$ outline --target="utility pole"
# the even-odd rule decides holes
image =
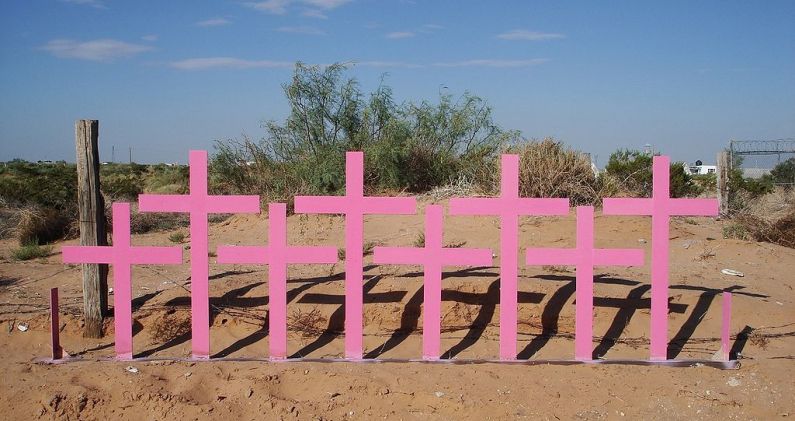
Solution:
[[[105,223],[104,202],[100,189],[100,164],[98,148],[98,120],[76,120],[75,129],[77,164],[80,246],[107,246],[107,237]],[[83,334],[85,337],[96,338],[102,337],[103,323],[103,318],[108,309],[108,290],[107,277],[108,269],[106,264],[82,264],[84,313],[85,322]]]

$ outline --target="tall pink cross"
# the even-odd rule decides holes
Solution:
[[[350,359],[362,359],[363,268],[363,214],[413,214],[416,210],[416,199],[409,197],[402,198],[394,197],[365,197],[363,191],[363,170],[364,156],[362,152],[346,152],[346,196],[295,196],[295,211],[302,213],[345,214],[345,347],[346,357]]]
[[[442,266],[479,266],[492,264],[491,249],[477,249],[447,248],[443,247],[443,207],[438,205],[428,205],[425,209],[425,247],[375,247],[374,252],[373,262],[379,264],[418,264],[424,266],[423,338],[423,358],[427,360],[438,360],[440,355],[441,313],[441,290]]]
[[[161,195],[143,194],[139,196],[139,210],[145,212],[174,212],[190,214],[190,254],[191,268],[192,356],[197,359],[208,359],[210,354],[209,325],[210,321],[209,304],[208,214],[217,213],[259,213],[259,197],[254,195],[244,196],[220,196],[208,195],[207,167],[207,151],[194,151],[189,152],[190,181],[189,179],[190,194],[184,195]]]
[[[270,203],[269,208],[268,246],[218,246],[217,261],[221,263],[265,264],[269,266],[268,288],[269,292],[269,348],[270,358],[276,360],[285,359],[287,355],[287,264],[332,263],[337,262],[337,249],[333,247],[295,247],[287,245],[286,205],[282,203]]]
[[[576,249],[546,248],[529,248],[526,252],[526,265],[576,265],[575,350],[575,359],[580,360],[591,360],[593,349],[593,270],[595,266],[642,266],[644,262],[643,250],[637,249],[594,249],[594,208],[590,206],[578,206],[577,211]]]
[[[131,246],[130,225],[130,203],[114,203],[112,207],[113,223],[113,246],[66,246],[62,248],[63,259],[64,263],[83,263],[110,264],[113,268],[115,344],[117,359],[129,360],[133,358],[132,324],[132,308],[131,265],[138,264],[180,264],[182,260],[182,249],[178,247],[149,247]]]
[[[653,161],[653,193],[651,198],[604,198],[603,203],[603,214],[608,215],[651,215],[652,220],[651,297],[651,338],[650,351],[652,360],[667,360],[668,330],[669,240],[669,228],[670,216],[718,216],[718,202],[714,199],[674,199],[670,197],[670,159],[666,156],[654,156]]]
[[[454,198],[449,201],[450,215],[494,215],[500,217],[500,360],[515,360],[517,353],[517,306],[518,248],[518,216],[523,215],[564,215],[568,213],[569,199],[519,198],[519,156],[503,154],[501,165],[501,196],[494,198]]]

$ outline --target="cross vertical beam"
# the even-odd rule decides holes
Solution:
[[[497,216],[500,220],[500,360],[512,360],[516,359],[518,290],[517,286],[518,270],[518,216],[523,215],[567,215],[570,201],[563,199],[519,198],[519,155],[505,154],[501,156],[501,189],[500,196],[495,198],[451,198],[449,204],[451,215],[482,215]]]
[[[63,358],[63,349],[60,344],[60,334],[59,311],[59,297],[58,288],[56,287],[50,289],[50,323],[52,354],[52,360],[58,360]]]
[[[296,247],[287,245],[286,205],[282,203],[270,203],[269,208],[268,246],[218,246],[217,259],[219,263],[262,264],[268,265],[269,269],[268,283],[269,295],[269,355],[272,360],[286,359],[287,353],[287,264],[332,263],[337,262],[337,249],[333,247]]]
[[[182,260],[182,251],[180,247],[141,247],[131,246],[130,229],[130,203],[114,203],[112,207],[113,223],[113,244],[109,246],[66,246],[62,248],[63,263],[89,263],[108,264],[113,266],[115,347],[117,358],[123,360],[129,360],[133,358],[132,328],[132,308],[131,265],[138,264],[180,264]]]
[[[526,252],[526,265],[576,265],[575,350],[575,360],[593,360],[593,270],[595,266],[643,266],[643,251],[638,249],[594,249],[594,208],[590,206],[578,206],[577,211],[576,249],[538,248],[529,248]]]
[[[650,215],[652,219],[651,300],[651,335],[650,353],[652,360],[667,360],[668,335],[669,225],[671,216],[718,216],[718,202],[714,199],[675,199],[670,197],[670,159],[666,156],[654,156],[653,161],[653,189],[652,198],[627,199],[621,198],[603,198],[603,214],[608,215]]]
[[[363,193],[363,171],[364,157],[363,152],[346,152],[346,196],[296,196],[294,204],[296,213],[345,214],[345,348],[346,358],[356,360],[362,359],[363,355],[362,337],[363,325],[362,319],[363,305],[363,218],[364,214],[413,214],[416,210],[416,200],[412,197],[365,197]]]
[[[447,248],[443,247],[443,207],[438,205],[428,205],[425,209],[425,243],[423,247],[374,247],[373,262],[379,264],[415,264],[424,266],[424,277],[423,292],[424,296],[423,311],[423,358],[427,360],[438,360],[440,356],[441,312],[441,290],[442,270],[443,266],[451,265],[458,266],[480,266],[492,264],[491,249],[477,249]]]
[[[189,180],[190,192],[186,195],[161,195],[143,194],[139,196],[139,210],[145,212],[167,212],[188,213],[190,218],[191,303],[192,343],[192,354],[194,359],[208,359],[210,352],[209,327],[209,272],[208,241],[208,215],[214,213],[259,213],[259,197],[254,195],[239,196],[231,195],[208,195],[207,172],[208,174],[207,152],[202,150],[191,150],[189,154],[190,175]]]

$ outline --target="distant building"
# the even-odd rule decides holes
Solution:
[[[713,174],[717,172],[717,165],[704,165],[701,160],[697,160],[694,164],[684,164],[684,168],[686,173],[690,175],[700,175]]]

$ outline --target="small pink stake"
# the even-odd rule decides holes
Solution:
[[[131,312],[132,298],[131,275],[131,265],[138,264],[180,264],[182,260],[182,249],[178,247],[141,247],[131,246],[130,227],[130,203],[114,203],[112,207],[113,221],[113,246],[66,246],[62,248],[63,262],[68,263],[84,263],[107,264],[113,265],[115,346],[117,358],[124,360],[132,359],[133,355],[132,338],[132,319]]]
[[[594,249],[594,208],[590,206],[578,206],[577,211],[577,236],[575,249],[559,249],[553,248],[527,249],[526,264],[531,265],[576,265],[575,347],[575,359],[580,360],[592,360],[593,340],[593,267],[598,266],[643,266],[643,251],[638,249]]]
[[[670,159],[666,156],[654,156],[653,161],[653,198],[632,199],[618,198],[604,198],[603,203],[603,214],[608,215],[652,215],[652,239],[651,280],[652,284],[651,301],[651,338],[650,351],[652,360],[667,360],[668,330],[669,238],[669,228],[670,216],[685,215],[718,216],[718,202],[714,199],[674,199],[670,197]]]
[[[59,314],[59,303],[58,288],[51,288],[50,293],[50,327],[51,333],[52,355],[52,360],[58,360],[63,358],[63,349],[60,344],[59,333],[60,333]]]
[[[724,361],[730,361],[730,338],[731,316],[731,310],[732,296],[731,292],[723,292],[722,295],[723,299],[722,306],[722,318],[721,341],[721,348]]]
[[[450,265],[457,266],[469,266],[492,265],[491,249],[477,249],[447,248],[443,247],[443,208],[438,205],[428,205],[425,210],[425,243],[424,247],[415,248],[411,247],[375,247],[374,252],[373,262],[379,264],[416,264],[424,266],[423,340],[423,358],[427,360],[438,360],[440,355],[440,321],[442,267]]]
[[[294,204],[296,213],[345,214],[345,348],[346,358],[357,360],[362,359],[363,275],[363,214],[413,214],[416,210],[416,198],[380,197],[365,197],[363,193],[363,170],[364,156],[362,152],[346,152],[346,196],[296,196]]]
[[[259,246],[219,246],[217,253],[217,262],[223,263],[264,264],[269,265],[269,346],[270,358],[276,360],[285,359],[287,355],[287,264],[330,263],[337,262],[337,249],[333,247],[293,247],[287,245],[286,205],[282,203],[270,203],[269,208],[269,224],[268,233],[269,245],[265,247]]]
[[[208,359],[210,352],[209,329],[209,270],[208,247],[208,214],[217,213],[259,213],[259,197],[254,195],[242,196],[218,196],[208,195],[207,180],[207,151],[194,150],[189,152],[190,180],[190,195],[160,195],[144,194],[139,196],[139,210],[143,212],[173,212],[190,214],[190,245],[191,281],[192,353],[194,359]]]
[[[519,198],[519,156],[504,154],[501,158],[502,162],[501,175],[501,195],[495,198],[454,198],[449,201],[450,215],[494,215],[500,217],[500,350],[499,354],[501,360],[515,360],[517,353],[517,317],[518,295],[517,283],[518,271],[518,216],[523,215],[567,215],[569,203],[567,199]]]

